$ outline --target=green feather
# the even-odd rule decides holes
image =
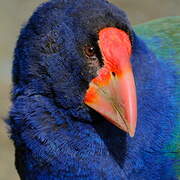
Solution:
[[[149,43],[149,40],[148,42],[148,46],[155,52],[157,56],[164,57],[167,59],[174,59],[178,65],[179,67],[180,65],[180,16],[175,16],[177,17],[169,17],[156,20],[152,21],[142,24],[138,25],[134,27],[136,33],[142,37],[145,41],[156,37],[162,39],[161,44],[159,47],[159,42],[155,42]],[[172,51],[173,48],[173,54],[171,53]]]
[[[180,161],[180,16],[175,16],[177,17],[169,17],[151,21],[146,23],[134,26],[134,29],[137,35],[139,35],[145,42],[150,49],[155,53],[159,60],[160,59],[166,59],[174,63],[178,70],[178,81],[175,95],[178,107],[178,112],[177,119],[175,119],[176,123],[176,127],[174,131],[173,137],[174,137],[172,141],[167,145],[166,150],[169,152],[175,152],[170,155],[175,158],[179,161]],[[175,164],[175,168],[178,175],[180,178],[180,164],[176,163]]]

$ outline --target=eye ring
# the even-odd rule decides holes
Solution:
[[[92,46],[85,46],[84,49],[85,54],[87,57],[91,57],[95,56],[96,52],[95,54],[95,48]]]

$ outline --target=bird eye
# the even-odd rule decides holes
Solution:
[[[95,56],[95,50],[93,46],[85,46],[84,51],[86,55],[86,56],[91,57]]]

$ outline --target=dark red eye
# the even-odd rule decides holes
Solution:
[[[86,55],[86,56],[91,57],[93,57],[95,54],[95,50],[93,46],[85,46],[84,51]]]

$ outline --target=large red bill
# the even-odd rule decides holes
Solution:
[[[137,114],[136,90],[135,85],[134,78],[130,61],[131,51],[131,43],[127,34],[123,31],[116,28],[111,27],[103,29],[99,32],[99,45],[103,58],[104,62],[104,66],[99,70],[97,77],[92,80],[86,93],[84,101],[86,104],[98,112],[102,115],[108,120],[115,125],[121,129],[127,132],[132,136],[134,136],[136,126]]]

